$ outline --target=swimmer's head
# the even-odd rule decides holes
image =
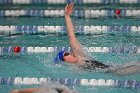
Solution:
[[[43,86],[42,88],[43,90],[39,92],[36,93],[78,93],[76,90],[68,87],[54,82],[55,83],[49,83],[49,86],[48,84]]]
[[[55,88],[55,91],[58,93],[78,93],[76,91],[72,90],[68,89],[70,88],[64,87],[59,87]]]
[[[68,56],[69,54],[69,52],[65,51],[59,51],[54,59],[54,63],[56,63],[56,64],[60,62],[63,62],[64,60],[64,56]]]
[[[56,64],[60,62],[66,61],[67,62],[75,62],[76,60],[76,58],[68,52],[66,51],[60,51],[60,53],[59,51],[54,59],[54,63],[56,63]]]

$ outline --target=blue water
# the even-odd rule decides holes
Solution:
[[[113,73],[96,72],[80,71],[76,69],[71,65],[64,63],[66,64],[54,65],[53,62],[53,58],[55,54],[55,53],[27,53],[23,55],[4,55],[0,56],[0,64],[1,62],[0,69],[1,69],[0,76],[3,77],[36,77],[41,78],[41,77],[62,78],[76,78],[80,79],[84,78],[89,79],[106,79],[125,80],[140,80],[140,74],[136,73],[131,75],[125,75],[123,76],[112,74]],[[38,46],[43,47],[56,47],[54,46],[61,47],[68,47],[68,40],[67,36],[61,36],[41,35],[22,35],[18,36],[0,36],[0,47],[7,46],[17,46],[31,47],[29,46],[36,47]],[[100,34],[102,35],[83,36],[81,35],[77,36],[78,39],[81,44],[88,47],[101,47],[122,46],[139,46],[140,44],[140,39],[139,35],[132,35],[126,34],[128,35],[118,34],[113,35],[107,34]],[[133,62],[139,62],[140,60],[140,54],[130,53],[129,54],[125,53],[91,53],[91,56],[95,59],[104,63],[110,63],[117,64],[121,65]],[[121,88],[91,87],[84,87],[84,91],[82,86],[76,86],[74,87],[78,90],[82,92],[79,93],[92,93],[93,90],[96,93],[111,93],[116,91],[116,93],[131,93],[138,93],[139,90]],[[19,89],[25,87],[30,87],[28,86],[10,86],[2,85],[1,89],[1,93],[7,93],[7,91],[9,91],[14,88],[18,88]],[[104,89],[108,89],[105,92]],[[32,87],[36,87],[34,86],[29,86]]]

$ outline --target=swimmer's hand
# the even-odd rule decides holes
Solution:
[[[65,15],[71,16],[70,15],[72,14],[74,5],[73,3],[69,3],[71,4],[67,4],[65,8]]]

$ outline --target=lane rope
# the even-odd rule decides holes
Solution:
[[[1,24],[0,29],[0,34],[3,35],[21,34],[40,34],[38,33],[51,34],[49,33],[57,35],[58,34],[66,34],[66,27],[64,26],[48,26],[44,25],[46,26],[41,25],[37,26],[23,26],[25,25],[21,26],[7,25],[3,26]],[[102,25],[104,26],[77,26],[75,27],[76,29],[75,33],[84,34],[84,35],[93,34],[109,33],[133,33],[140,34],[140,26],[134,26],[124,25],[118,26],[120,25],[112,26],[106,26]]]
[[[126,0],[128,1],[124,0],[94,0],[96,1],[92,0],[73,0],[75,1],[71,0],[0,0],[0,4],[64,4],[68,3],[73,2],[77,4],[139,4],[140,2],[140,0]]]
[[[3,85],[27,85],[40,84],[52,82],[56,82],[67,85],[75,85],[90,86],[108,86],[112,87],[127,88],[140,89],[140,81],[134,80],[119,80],[107,79],[109,80],[101,79],[71,79],[67,78],[63,79],[47,78],[38,78],[32,77],[34,78],[27,77],[21,78],[23,77],[0,77],[0,84]]]
[[[65,50],[70,51],[70,47],[22,47],[18,46],[19,48],[20,49],[16,51],[19,51],[17,52],[13,49],[17,46],[13,46],[8,47],[0,47],[0,55],[12,55],[17,54],[21,54],[25,55],[23,54],[38,53],[47,53],[56,52],[61,50]],[[139,54],[140,52],[140,47],[132,46],[115,46],[113,47],[85,47],[85,51],[86,50],[89,52],[106,53],[119,53],[134,54]]]
[[[101,9],[103,10],[95,9],[86,9],[80,10],[80,9],[78,10],[74,10],[73,15],[74,17],[91,18],[109,17],[116,17],[114,16],[118,15],[122,17],[140,17],[140,10],[138,9],[123,9],[109,10],[105,10]],[[59,9],[58,11],[58,9],[54,10],[50,9],[51,10],[0,10],[0,16],[31,16],[46,17],[64,17],[64,11],[63,9]],[[116,12],[119,10],[119,13]]]

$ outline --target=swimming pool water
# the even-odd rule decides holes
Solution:
[[[140,81],[140,74],[136,73],[131,75],[123,75],[125,76],[116,75],[112,73],[96,72],[80,71],[76,69],[71,65],[66,64],[54,65],[53,62],[53,58],[55,54],[56,53],[26,53],[22,55],[0,55],[0,77],[35,77],[42,78],[40,77],[62,78],[73,78],[84,79],[82,78],[91,79],[104,79],[125,80],[136,80]],[[0,37],[0,47],[18,46],[25,47],[38,47],[36,46],[43,47],[69,47],[68,42],[68,37],[64,35],[57,35],[38,34],[34,35],[14,35],[16,36],[2,35]],[[97,34],[83,36],[85,35],[77,35],[77,37],[81,44],[87,47],[103,47],[122,46],[126,46],[139,47],[140,45],[140,35],[138,34],[119,33],[117,34],[101,34],[95,35]],[[22,17],[18,18],[14,17],[15,18],[9,17],[1,17],[0,20],[0,25],[58,25],[62,26],[65,25],[64,18],[49,18],[29,17]],[[140,54],[134,53],[91,53],[91,56],[95,59],[104,63],[109,63],[122,65],[134,62],[140,62]],[[73,20],[76,26],[79,25],[109,25],[107,26],[122,25],[139,26],[140,24],[140,19],[138,18],[124,18],[116,19],[112,18],[96,19],[86,19],[82,18],[78,19],[73,17]],[[75,88],[81,93],[135,93],[139,93],[140,91],[140,90],[130,89],[124,88],[102,87],[80,86],[75,86]],[[38,87],[35,85],[28,86],[22,85],[1,85],[0,88],[0,93],[7,93],[12,89],[19,89],[29,87]]]
[[[7,77],[36,77],[41,78],[41,77],[62,78],[76,78],[83,79],[81,78],[91,79],[95,78],[96,79],[105,79],[126,80],[140,80],[140,76],[139,73],[134,74],[130,75],[121,76],[112,74],[113,73],[95,72],[80,71],[67,64],[54,65],[53,62],[53,58],[55,54],[56,53],[27,53],[23,55],[4,55],[0,56],[0,63],[1,63],[0,67],[1,71],[0,76]],[[51,47],[49,46],[56,47],[68,47],[68,40],[67,36],[60,36],[40,35],[24,35],[20,36],[0,36],[0,43],[1,41],[0,47],[7,46],[17,46],[15,45],[27,47],[31,46],[34,47],[38,46],[43,47]],[[79,35],[77,37],[81,44],[88,47],[94,46],[95,47],[101,47],[120,46],[139,46],[140,44],[140,39],[139,35],[126,35],[118,34],[114,35],[104,34],[100,34],[102,35],[83,36]],[[95,59],[100,61],[104,63],[110,63],[117,64],[121,65],[133,62],[139,62],[140,60],[140,54],[130,53],[91,53],[92,57]],[[132,91],[131,93],[138,93],[136,92],[140,90],[122,89],[116,88],[118,89],[112,88],[107,89],[109,90],[103,91],[104,87],[99,88],[93,87],[85,87],[85,90],[81,89],[82,86],[77,87],[75,88],[82,92],[79,93],[92,93],[93,90],[96,93],[100,92],[101,93],[112,93],[112,91],[119,91],[119,93],[127,92],[130,93],[130,91]],[[4,93],[7,93],[3,91],[9,91],[12,88],[21,88],[26,86],[16,86],[10,87],[5,85],[1,87],[1,91]],[[4,89],[8,87],[9,90]]]

